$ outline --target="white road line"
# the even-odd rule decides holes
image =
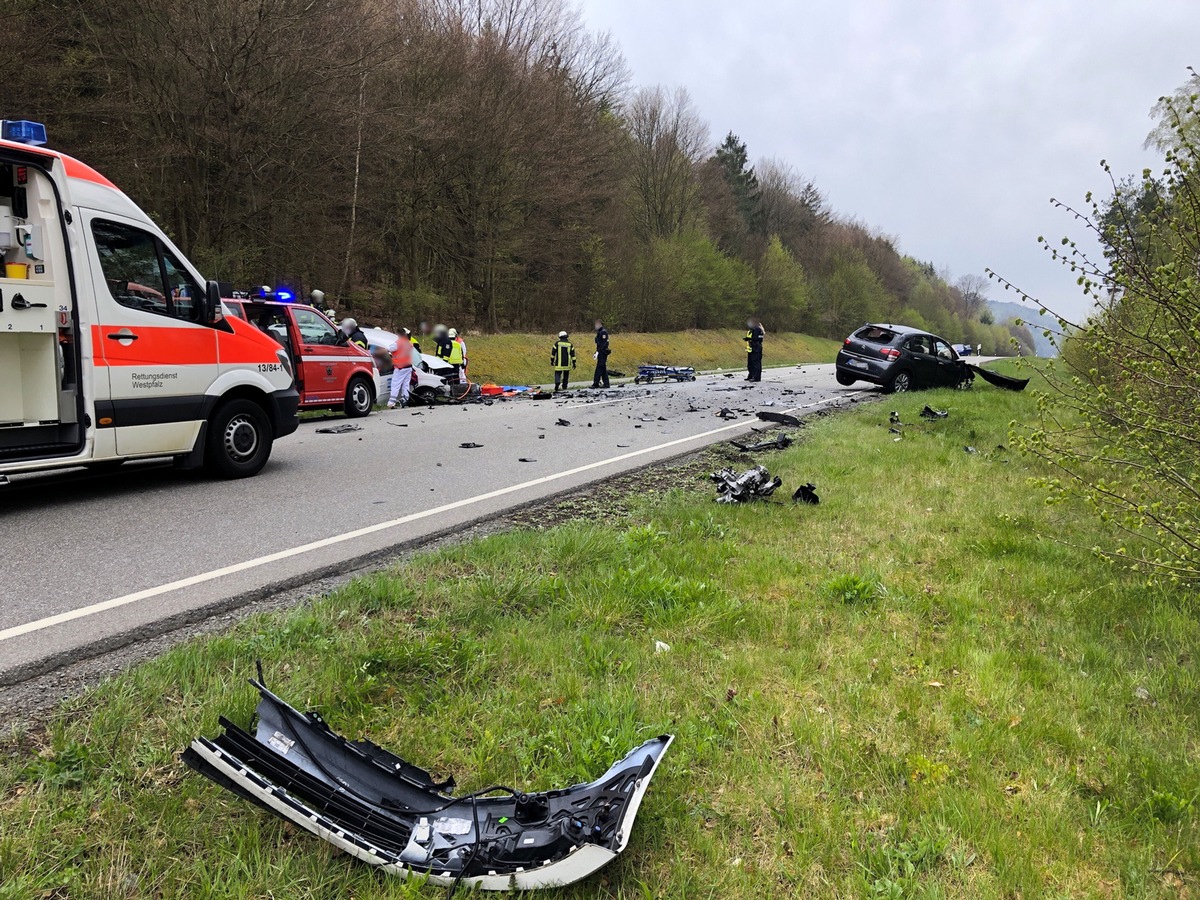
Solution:
[[[143,590],[23,624],[0,630],[0,641],[11,639],[165,594],[264,566],[424,519],[621,462],[752,425],[753,420],[745,419],[729,425],[556,473],[384,522],[340,534]],[[864,392],[852,391],[784,411],[792,412],[813,408]]]

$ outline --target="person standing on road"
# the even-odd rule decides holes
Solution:
[[[467,352],[467,347],[465,341],[460,335],[457,329],[451,328],[449,331],[449,337],[458,345],[461,355],[461,370],[463,380],[469,381],[467,374],[468,363]]]
[[[391,352],[393,371],[391,378],[390,397],[387,404],[387,408],[392,409],[398,405],[402,408],[407,407],[409,398],[411,381],[416,352],[410,339],[411,332],[406,327],[399,336],[395,347]]]
[[[747,361],[748,374],[746,380],[752,382],[760,382],[762,377],[763,347],[765,332],[758,318],[749,318],[747,322],[747,332],[744,339],[746,343],[748,356]]]
[[[576,367],[576,351],[574,345],[570,342],[568,332],[564,331],[559,333],[557,342],[552,347],[550,359],[554,372],[555,384],[555,391],[568,389],[569,372]]]
[[[592,389],[610,388],[610,381],[607,366],[607,360],[610,354],[609,334],[600,319],[595,320],[595,341],[596,349],[594,358],[596,363]]]

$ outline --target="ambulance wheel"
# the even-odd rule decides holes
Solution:
[[[364,417],[370,414],[374,403],[374,397],[370,383],[365,377],[357,376],[352,378],[347,388],[344,406],[344,410],[347,417],[352,418]]]
[[[264,467],[270,455],[273,439],[272,429],[267,415],[259,405],[247,399],[233,399],[220,406],[209,422],[205,460],[206,467],[216,476],[230,479],[254,476]]]

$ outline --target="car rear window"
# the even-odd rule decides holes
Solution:
[[[876,326],[866,326],[855,333],[854,338],[864,341],[881,344],[890,344],[896,337],[896,333],[888,329]]]

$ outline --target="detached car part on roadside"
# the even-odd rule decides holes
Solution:
[[[317,712],[299,713],[264,686],[260,668],[258,680],[250,680],[260,693],[257,730],[253,735],[221,717],[222,734],[215,739],[197,738],[181,756],[186,764],[209,779],[363,861],[400,876],[419,875],[436,884],[494,890],[530,889],[568,885],[602,868],[626,848],[637,813],[653,774],[674,737],[664,734],[635,749],[594,782],[528,795],[500,785],[460,797],[452,796],[453,779],[437,784],[428,773],[367,741],[349,741],[333,732]],[[503,792],[510,796],[483,796]]]
[[[776,475],[773,479],[765,467],[757,466],[739,474],[728,468],[723,468],[709,476],[718,488],[716,502],[726,504],[745,503],[768,498],[782,485],[782,480]]]
[[[887,392],[904,392],[920,388],[947,387],[965,389],[971,386],[976,370],[959,358],[948,341],[926,332],[904,326],[888,324],[871,324],[859,329],[846,339],[836,358],[836,380],[845,387],[860,381],[881,385]]]

